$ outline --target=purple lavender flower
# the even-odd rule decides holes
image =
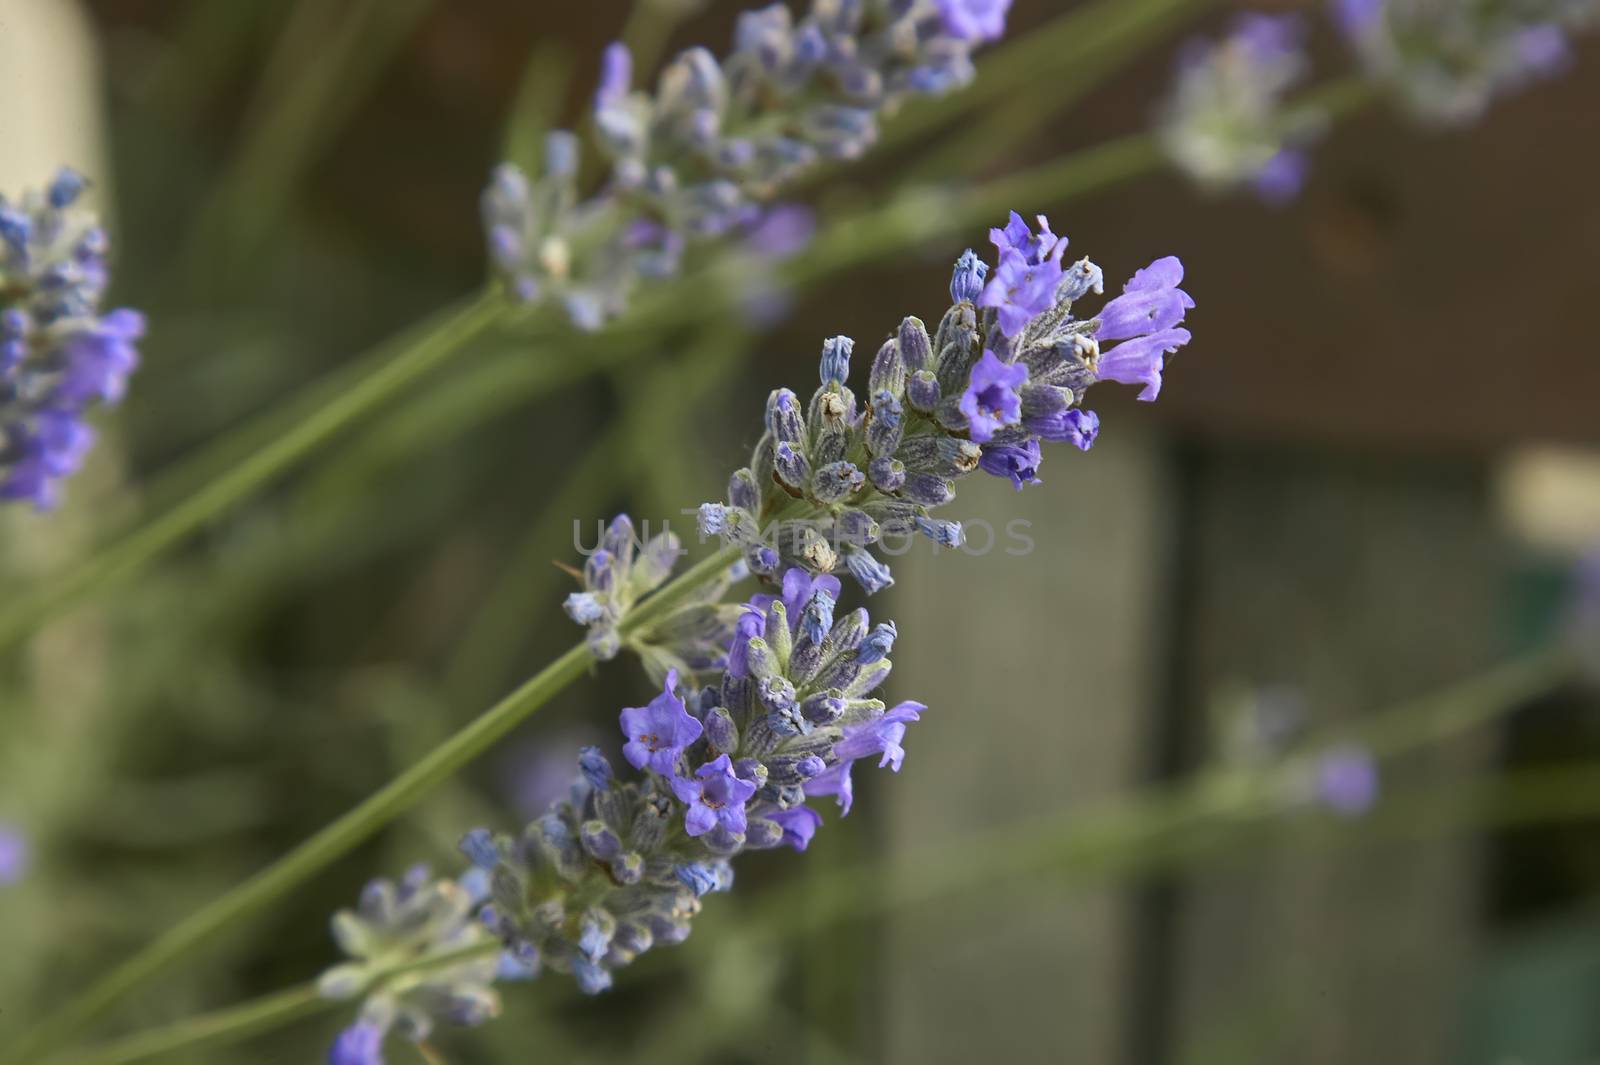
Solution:
[[[39,510],[51,508],[57,499],[57,483],[78,470],[95,440],[85,418],[91,406],[116,404],[125,394],[128,378],[139,363],[135,342],[144,334],[144,317],[132,310],[116,310],[101,316],[98,305],[108,280],[106,237],[91,214],[74,207],[86,184],[78,173],[64,168],[43,192],[30,191],[14,206],[0,195],[0,498],[31,501]]]
[[[1061,261],[1067,247],[1067,240],[1054,236],[1044,215],[1038,216],[1039,232],[1036,236],[1018,213],[1012,212],[1006,228],[990,230],[991,241],[999,251],[1000,264],[978,300],[978,306],[996,309],[1002,333],[1009,338],[1017,337],[1032,319],[1053,307],[1063,276]]]
[[[1188,309],[1194,308],[1194,301],[1178,287],[1183,278],[1183,266],[1176,257],[1165,257],[1138,271],[1124,288],[1124,294],[1107,303],[1099,315],[1100,324],[1095,337],[1102,342],[1143,336],[1168,330],[1182,322]]]
[[[669,778],[675,774],[678,761],[686,747],[699,738],[703,730],[702,724],[688,714],[684,703],[675,692],[677,673],[673,671],[667,675],[663,693],[641,708],[625,708],[621,713],[621,727],[628,740],[623,749],[624,758],[636,769],[648,769]]]
[[[1315,770],[1315,793],[1317,801],[1332,811],[1344,816],[1358,816],[1368,811],[1377,800],[1379,792],[1379,775],[1375,758],[1363,748],[1348,746],[1328,750],[1318,758]]]
[[[969,385],[960,400],[960,411],[967,419],[971,438],[978,443],[988,443],[1000,429],[1017,424],[1021,418],[1021,402],[1019,390],[1027,381],[1028,371],[1026,365],[1003,363],[991,350],[986,350],[972,370]]]
[[[983,449],[979,464],[981,469],[994,476],[1010,478],[1019,491],[1027,485],[1041,483],[1036,475],[1038,467],[1043,460],[1038,440],[1029,439],[1020,444],[1012,445],[988,446]]]
[[[908,723],[918,721],[926,705],[907,700],[886,711],[881,717],[846,728],[844,738],[834,746],[834,755],[842,760],[853,761],[876,754],[881,755],[880,767],[888,767],[899,773],[905,754],[902,744]]]
[[[982,294],[989,268],[987,263],[980,259],[973,250],[968,248],[958,260],[953,271],[950,292],[953,303],[975,302]]]
[[[790,846],[797,851],[805,851],[823,821],[821,815],[807,806],[801,805],[785,809],[777,810],[765,815],[769,819],[780,825],[783,831],[781,842]]]
[[[757,785],[753,782],[742,779],[735,774],[729,755],[725,753],[698,769],[693,780],[674,776],[672,782],[673,793],[689,807],[685,816],[685,831],[691,837],[701,836],[720,826],[735,834],[743,834],[747,828],[745,804],[756,793]]]
[[[888,767],[899,773],[905,754],[902,744],[908,723],[918,720],[926,705],[908,701],[900,704],[877,717],[845,728],[843,738],[835,744],[832,753],[839,761],[823,773],[805,782],[804,789],[807,798],[830,795],[835,796],[843,814],[847,815],[853,803],[852,765],[859,759],[880,755],[879,767]]]
[[[330,1065],[384,1065],[382,1050],[385,1034],[384,1030],[375,1024],[362,1020],[342,1030],[331,1048],[328,1060]]]
[[[1083,451],[1089,451],[1098,436],[1100,422],[1097,413],[1076,408],[1072,408],[1025,420],[1025,427],[1044,441],[1069,443]]]
[[[1004,35],[1007,15],[1013,0],[937,0],[938,9],[945,31],[957,39],[969,41],[984,41],[995,40]]]
[[[0,885],[7,885],[19,882],[26,874],[31,861],[30,849],[27,838],[18,827],[5,822],[0,822]]]
[[[1107,304],[1101,313],[1097,341],[1124,340],[1108,351],[1103,349],[1094,371],[1099,379],[1144,386],[1138,398],[1142,401],[1153,401],[1159,394],[1165,355],[1186,344],[1192,338],[1188,330],[1175,326],[1195,304],[1178,286],[1184,273],[1180,260],[1171,256],[1159,259],[1137,273],[1124,287],[1124,294]]]
[[[780,204],[762,212],[760,218],[745,233],[745,245],[753,253],[764,258],[778,260],[790,257],[804,249],[814,237],[817,226],[816,212],[810,207],[799,204]]]
[[[848,815],[853,805],[853,785],[851,777],[852,762],[841,761],[804,784],[804,793],[807,799],[825,796],[835,796],[842,815]]]
[[[632,81],[632,58],[630,50],[624,43],[619,41],[610,43],[603,51],[601,57],[601,71],[594,104],[597,110],[615,106],[626,98],[631,89]]]

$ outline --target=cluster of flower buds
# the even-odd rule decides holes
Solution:
[[[622,710],[623,756],[642,778],[623,782],[598,748],[584,748],[571,796],[513,838],[475,829],[461,844],[469,859],[492,879],[492,898],[481,915],[517,958],[572,974],[582,990],[593,994],[612,986],[613,972],[655,945],[682,942],[707,893],[732,887],[731,859],[745,849],[806,848],[823,819],[806,800],[833,795],[846,813],[851,803],[851,765],[866,756],[899,770],[906,724],[919,718],[922,705],[908,702],[891,709],[869,695],[888,677],[895,626],[872,626],[864,609],[834,619],[839,582],[795,569],[784,575],[780,595],[757,595],[746,604],[720,683],[697,690],[679,687],[677,673],[667,675],[662,692],[645,706]]]
[[[635,90],[631,55],[620,42],[606,49],[593,112],[595,131],[611,163],[610,177],[597,197],[579,204],[576,192],[577,148],[571,134],[556,134],[547,144],[543,176],[533,182],[512,163],[499,166],[482,201],[491,260],[511,292],[523,300],[558,298],[578,326],[593,329],[621,311],[638,281],[676,273],[688,244],[737,232],[761,232],[777,193],[823,161],[857,158],[876,140],[878,119],[908,96],[945,93],[971,80],[973,48],[1002,34],[1010,0],[814,0],[809,14],[797,20],[782,2],[740,16],[733,52],[720,62],[706,48],[692,48],[672,60],[661,73],[654,94]]]
[[[734,473],[726,501],[700,507],[700,532],[740,546],[752,571],[769,576],[793,565],[821,575],[845,567],[870,594],[893,583],[888,567],[869,550],[887,537],[921,533],[942,546],[961,543],[960,524],[933,517],[932,510],[953,500],[956,480],[976,470],[1011,479],[1018,488],[1037,481],[1041,441],[1061,441],[1087,451],[1098,433],[1098,417],[1080,406],[1087,388],[1103,380],[1142,385],[1141,400],[1157,398],[1166,355],[1189,341],[1190,333],[1179,325],[1194,302],[1180,288],[1182,265],[1167,257],[1140,271],[1094,318],[1074,317],[1074,304],[1087,294],[1103,292],[1102,270],[1087,259],[1065,265],[1066,239],[1054,235],[1041,215],[1037,234],[1014,212],[1007,227],[990,231],[1000,259],[994,271],[970,250],[955,265],[950,306],[932,336],[918,318],[907,318],[878,351],[871,366],[864,405],[845,384],[854,342],[839,336],[823,345],[819,388],[806,405],[787,388],[773,392],[767,404],[766,427],[749,466]]]
[[[331,1065],[382,1065],[381,1046],[391,1032],[415,1043],[426,1039],[439,1019],[460,1026],[476,1026],[498,1015],[501,1005],[494,981],[532,978],[536,968],[505,952],[494,952],[494,941],[475,916],[488,892],[488,876],[474,870],[459,880],[433,879],[427,866],[416,866],[399,883],[386,879],[373,880],[364,891],[357,909],[341,911],[332,920],[333,935],[343,952],[354,960],[329,969],[318,982],[322,996],[340,1000],[366,996],[357,1021],[339,1034],[330,1054]]]
[[[1600,16],[1600,4],[1593,0],[1519,0],[1515,3],[1480,0],[1332,0],[1335,19],[1373,76],[1392,85],[1419,117],[1445,124],[1470,122],[1480,116],[1495,97],[1534,80],[1561,72],[1571,60],[1570,33],[1591,26]]]
[[[587,643],[598,660],[612,660],[625,645],[637,653],[657,684],[672,670],[687,675],[723,668],[728,645],[739,608],[720,602],[730,583],[745,576],[743,566],[732,567],[720,580],[709,583],[653,623],[623,635],[623,621],[639,599],[663,585],[683,552],[679,538],[669,529],[640,542],[631,519],[624,513],[611,520],[581,571],[572,571],[584,588],[567,596],[563,607],[572,620],[588,628]]]
[[[26,500],[45,510],[56,502],[58,481],[79,469],[95,438],[85,416],[92,405],[116,403],[139,360],[134,343],[145,330],[142,316],[126,308],[102,315],[98,306],[107,283],[107,237],[93,214],[76,207],[85,187],[84,179],[72,169],[62,169],[43,191],[29,191],[15,204],[0,195],[0,499]]]
[[[1303,147],[1323,129],[1326,117],[1318,110],[1284,108],[1284,95],[1305,77],[1310,65],[1303,48],[1305,20],[1293,15],[1244,14],[1237,18],[1230,33],[1219,41],[1194,41],[1180,52],[1175,88],[1165,108],[1159,132],[1165,150],[1178,167],[1206,189],[1221,190],[1250,185],[1267,203],[1285,203],[1298,195],[1310,164]]]

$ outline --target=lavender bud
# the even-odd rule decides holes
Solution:
[[[720,537],[728,530],[729,508],[719,503],[709,502],[701,505],[697,513],[697,527],[701,537]]]
[[[982,292],[988,271],[988,264],[982,260],[969,247],[955,264],[950,290],[952,303],[975,303]]]
[[[602,860],[609,860],[620,855],[623,850],[621,839],[603,821],[592,820],[584,823],[580,829],[580,839],[584,848],[592,857]]]
[[[737,471],[731,476],[728,487],[728,499],[730,504],[754,513],[760,510],[760,493],[752,471],[746,467]]]
[[[937,378],[930,370],[919,370],[909,378],[907,389],[907,399],[912,408],[922,413],[931,413],[940,405],[941,391]]]
[[[905,497],[917,503],[927,506],[939,506],[947,503],[955,498],[954,485],[949,481],[930,473],[917,472],[908,475],[903,491]]]
[[[881,623],[874,627],[864,640],[858,652],[857,661],[864,665],[869,665],[878,662],[890,654],[897,636],[897,628],[893,621]]]
[[[779,676],[773,676],[759,683],[757,690],[758,696],[769,709],[780,714],[794,706],[796,695],[794,685],[786,678]]]
[[[906,475],[905,467],[900,461],[888,456],[882,456],[872,460],[868,467],[868,475],[874,486],[881,491],[887,493],[897,493],[905,483]]]
[[[693,892],[696,897],[704,896],[717,888],[718,882],[717,874],[711,866],[697,863],[686,863],[675,867],[673,871],[676,878]]]
[[[876,405],[882,392],[897,400],[904,392],[906,377],[906,363],[900,353],[898,340],[891,338],[883,344],[875,357],[869,377],[869,393]]]
[[[937,544],[947,547],[959,547],[963,540],[960,523],[924,517],[918,517],[916,521],[917,530]]]
[[[789,389],[779,389],[772,393],[768,401],[766,425],[775,442],[785,442],[803,447],[806,433],[803,413],[797,397]]]
[[[899,446],[904,433],[904,413],[900,403],[890,391],[884,390],[874,393],[871,411],[871,419],[867,428],[866,441],[869,449],[874,456],[892,455]]]
[[[833,625],[835,600],[826,590],[818,588],[813,593],[805,607],[801,619],[801,626],[813,644],[820,645],[826,637]]]
[[[597,746],[585,746],[580,750],[579,765],[581,774],[594,790],[603,792],[610,788],[613,778],[612,766]]]
[[[737,728],[728,710],[717,706],[706,713],[703,723],[705,737],[714,750],[720,752],[731,752],[737,750],[739,740]]]
[[[837,503],[858,491],[864,485],[865,477],[852,463],[840,461],[825,466],[818,470],[813,480],[812,495],[819,502],[826,504]]]
[[[1104,288],[1103,273],[1101,268],[1085,257],[1068,269],[1056,293],[1056,300],[1071,303],[1091,291],[1097,294],[1103,294]]]
[[[810,465],[804,453],[786,441],[778,443],[774,457],[775,471],[780,479],[787,485],[797,490],[803,488],[809,478]]]
[[[894,580],[888,567],[869,553],[862,551],[851,551],[846,557],[847,568],[869,596],[893,585]]]
[[[845,698],[842,691],[823,691],[813,696],[806,696],[799,708],[806,721],[815,724],[832,724],[845,714]]]
[[[500,863],[500,853],[492,833],[487,828],[476,828],[465,834],[458,845],[459,849],[475,867],[490,872]]]
[[[638,883],[642,878],[644,870],[644,862],[640,855],[630,852],[619,855],[610,861],[608,866],[612,877],[619,883],[625,885]]]
[[[877,542],[880,536],[880,527],[877,521],[864,511],[852,508],[843,510],[834,518],[834,537],[842,543],[864,546]]]
[[[842,383],[848,378],[850,357],[853,351],[854,340],[845,336],[836,336],[824,342],[820,366],[820,381],[825,386],[831,383]]]

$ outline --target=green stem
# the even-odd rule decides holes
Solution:
[[[239,454],[236,463],[133,532],[115,540],[66,573],[30,589],[11,602],[0,616],[0,649],[16,644],[48,619],[85,598],[90,592],[127,578],[238,503],[289,471],[342,429],[400,393],[461,350],[500,318],[504,304],[497,295],[486,294],[425,331],[381,347],[361,360],[361,375],[339,374],[350,386],[333,393],[298,421],[288,425],[273,411],[260,420],[282,430],[268,440],[256,426],[245,426],[238,435],[258,444],[248,454]],[[239,451],[229,438],[218,447],[229,452]]]

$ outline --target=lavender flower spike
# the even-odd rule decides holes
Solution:
[[[972,80],[972,51],[1003,33],[1009,0],[917,0],[913,2],[814,0],[810,12],[798,18],[779,2],[740,15],[733,50],[720,60],[705,48],[690,48],[666,65],[653,93],[636,91],[632,57],[620,43],[606,48],[594,102],[594,129],[612,167],[598,194],[580,203],[575,147],[570,134],[558,134],[548,145],[543,174],[531,177],[507,163],[497,170],[481,201],[489,257],[507,292],[522,300],[559,303],[580,328],[595,329],[626,310],[631,294],[643,282],[676,274],[693,245],[746,235],[763,246],[793,247],[798,216],[776,200],[784,188],[826,161],[857,159],[876,141],[878,120],[911,96],[944,94]],[[766,225],[779,212],[778,232]]]
[[[1268,203],[1285,203],[1299,194],[1308,169],[1305,147],[1326,126],[1326,116],[1318,110],[1286,108],[1283,97],[1305,77],[1310,65],[1303,48],[1305,21],[1293,15],[1240,14],[1230,34],[1219,42],[1194,41],[1181,53],[1175,86],[1158,128],[1161,143],[1176,165],[1203,187],[1214,191],[1251,186]]]
[[[845,383],[837,351],[826,349],[821,383],[808,404],[785,388],[771,393],[765,419],[766,430],[750,460],[730,481],[727,501],[703,506],[701,528],[739,547],[755,573],[770,576],[782,568],[823,576],[845,567],[869,594],[888,586],[894,577],[874,549],[887,535],[915,531],[943,546],[958,546],[962,537],[959,524],[931,514],[954,498],[957,482],[978,469],[1021,486],[1037,482],[1045,440],[1089,450],[1099,431],[1099,417],[1081,406],[1090,387],[1107,380],[1140,385],[1143,401],[1159,395],[1167,354],[1188,343],[1191,334],[1182,324],[1195,303],[1181,287],[1185,269],[1176,257],[1162,258],[1141,270],[1097,314],[1079,312],[1080,302],[1103,291],[1103,270],[1088,258],[1064,266],[1068,242],[1040,215],[1032,225],[1013,211],[1005,225],[990,232],[1000,263],[991,273],[970,249],[954,265],[949,306],[932,335],[921,317],[906,317],[873,357],[864,404]],[[736,676],[747,667],[745,649],[767,618],[747,618],[731,652]]]
[[[27,500],[40,510],[51,509],[59,499],[58,483],[79,469],[95,441],[87,418],[92,407],[120,402],[139,359],[135,344],[145,330],[144,318],[127,309],[101,314],[100,301],[108,281],[106,234],[93,214],[76,206],[87,182],[73,170],[63,168],[44,191],[29,191],[16,204],[0,195],[0,499]]]
[[[516,957],[535,957],[551,969],[572,974],[582,990],[592,994],[611,986],[614,972],[651,948],[684,940],[704,896],[732,887],[731,859],[746,850],[786,846],[805,851],[822,825],[822,817],[804,802],[808,794],[821,794],[856,758],[871,757],[899,769],[906,726],[919,717],[923,705],[908,702],[889,710],[871,694],[888,674],[896,629],[891,622],[874,627],[863,609],[835,619],[812,607],[838,594],[838,580],[793,569],[784,574],[777,594],[762,593],[746,602],[738,633],[719,683],[693,692],[661,709],[667,725],[695,735],[670,762],[630,756],[642,777],[627,781],[613,775],[594,751],[585,752],[569,800],[559,802],[514,837],[471,831],[461,844],[480,872],[490,873],[495,897],[483,910],[483,921]],[[633,715],[625,715],[624,732],[636,743]],[[776,688],[790,694],[775,707],[768,694]]]

